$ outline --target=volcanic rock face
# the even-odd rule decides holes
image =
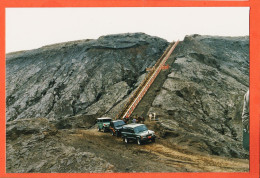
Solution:
[[[112,35],[101,37],[96,40],[85,40],[58,44],[47,46],[34,50],[7,54],[6,65],[6,104],[7,166],[7,172],[85,172],[142,171],[159,171],[154,164],[150,164],[149,160],[155,158],[161,161],[166,158],[158,158],[158,154],[151,154],[151,150],[144,153],[138,162],[148,161],[147,166],[149,170],[141,169],[121,169],[126,164],[134,164],[139,156],[134,157],[131,149],[136,147],[123,145],[113,138],[102,135],[92,128],[97,117],[106,115],[114,118],[131,94],[146,75],[145,69],[154,65],[169,44],[166,40],[140,33],[130,34]],[[134,114],[146,116],[155,112],[160,121],[156,123],[151,122],[147,123],[162,138],[154,145],[159,147],[167,142],[166,146],[182,150],[195,151],[212,155],[237,158],[248,158],[248,153],[242,147],[242,128],[241,117],[243,101],[243,97],[249,86],[249,37],[220,37],[193,35],[185,38],[176,48],[168,61],[171,67],[168,71],[162,71],[135,110]],[[167,167],[171,165],[167,162],[161,166],[162,171],[192,171],[203,170],[199,168],[182,167],[178,170],[179,166]],[[118,160],[108,156],[113,154],[116,148],[122,156]],[[79,134],[77,129],[81,129],[88,135],[85,137]],[[74,138],[79,138],[74,146]],[[180,161],[173,160],[173,164]],[[96,140],[92,141],[94,135]],[[130,161],[125,163],[124,159]],[[153,147],[152,143],[148,148]],[[186,165],[186,160],[182,160]],[[245,165],[244,170],[248,170]]]
[[[160,56],[168,45],[167,41],[156,37],[152,37],[142,33],[136,33],[134,34],[127,34],[103,36],[96,40],[87,40],[57,44],[43,47],[38,49],[24,52],[8,54],[6,62],[6,102],[7,108],[6,117],[7,121],[23,118],[33,118],[38,117],[55,118],[55,119],[67,116],[74,116],[80,114],[92,115],[96,114],[101,115],[105,114],[126,97],[134,88],[139,76],[144,73],[146,68],[152,66]]]
[[[113,171],[113,165],[99,157],[98,157],[93,153],[80,151],[71,146],[66,145],[60,141],[62,139],[63,135],[57,132],[57,130],[53,124],[47,119],[41,118],[37,118],[35,119],[21,119],[13,121],[8,122],[7,125],[8,130],[7,131],[7,168],[8,172],[84,172],[109,172]]]
[[[187,147],[192,147],[198,151],[207,152],[211,154],[235,157],[246,157],[248,153],[243,150],[241,143],[242,134],[241,121],[241,117],[243,102],[243,97],[249,86],[249,42],[248,37],[215,37],[194,35],[188,36],[179,45],[174,54],[175,61],[171,67],[171,71],[158,94],[153,102],[149,112],[155,112],[162,121],[161,126],[169,132],[173,136],[171,141],[180,146]]]

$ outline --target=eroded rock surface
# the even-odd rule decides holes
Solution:
[[[167,41],[156,37],[152,37],[143,33],[135,33],[131,34],[127,34],[103,36],[96,40],[86,40],[70,42],[47,46],[34,50],[27,51],[8,54],[6,62],[6,102],[7,108],[6,117],[7,121],[23,118],[33,118],[38,117],[57,118],[74,116],[80,114],[96,114],[103,115],[110,111],[114,106],[127,97],[130,92],[134,89],[139,76],[144,73],[146,68],[152,66],[160,56],[168,45]]]
[[[242,130],[241,117],[244,94],[247,90],[249,85],[249,37],[220,37],[193,35],[186,37],[177,47],[169,59],[170,69],[160,73],[134,113],[145,116],[155,112],[160,121],[147,123],[150,129],[154,129],[159,138],[157,143],[142,147],[144,151],[133,144],[125,145],[120,139],[116,139],[104,133],[98,133],[93,126],[97,117],[105,116],[115,117],[118,112],[145,76],[145,68],[153,66],[168,45],[167,41],[141,33],[103,36],[96,40],[85,40],[52,45],[33,50],[7,54],[6,67],[6,103],[7,167],[7,172],[137,172],[168,172],[225,171],[248,171],[248,152],[242,149]],[[213,161],[207,168],[201,168],[197,162],[205,160],[203,156],[198,160],[194,157],[197,153],[207,155],[213,160],[218,156],[225,161],[223,165]],[[195,152],[188,156],[196,159],[187,163],[184,154],[189,154]],[[224,165],[231,157],[235,158],[234,162]],[[171,148],[173,158],[168,155]],[[112,157],[117,150],[117,158]],[[182,156],[176,155],[179,150]],[[79,133],[75,129],[82,129]],[[157,166],[158,161],[163,164]]]
[[[162,126],[167,130],[171,130],[172,140],[176,145],[181,145],[184,147],[191,147],[196,150],[213,154],[234,157],[247,157],[248,153],[243,150],[242,145],[242,135],[241,118],[243,102],[243,97],[249,86],[249,44],[248,37],[215,37],[207,36],[193,35],[187,37],[180,43],[171,57],[175,59],[171,66],[171,70],[159,93],[155,98],[148,113],[156,112],[158,117],[162,119]]]
[[[114,167],[113,165],[101,158],[96,156],[94,153],[81,151],[78,149],[76,149],[72,146],[65,145],[61,140],[63,139],[64,135],[58,131],[54,126],[48,119],[44,118],[39,118],[35,119],[21,119],[9,122],[7,126],[7,163],[7,172],[14,172],[18,173],[31,172],[58,172],[60,173],[65,172],[69,173],[70,172],[112,172]]]

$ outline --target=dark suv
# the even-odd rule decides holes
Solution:
[[[147,125],[141,124],[129,124],[124,126],[121,132],[123,140],[126,144],[127,143],[131,140],[137,141],[138,145],[144,144],[143,143],[152,140],[150,141],[155,142],[155,138],[156,138],[154,131],[148,130],[146,126]]]
[[[110,126],[109,128],[112,135],[120,136],[121,135],[121,131],[123,127],[124,124],[125,126],[125,122],[122,120],[114,120],[116,121],[112,121],[110,122]]]

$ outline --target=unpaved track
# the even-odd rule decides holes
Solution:
[[[97,156],[102,158],[114,165],[114,172],[247,172],[249,169],[249,161],[245,159],[239,159],[200,154],[190,151],[180,149],[173,146],[165,139],[157,139],[155,143],[149,143],[139,146],[135,142],[127,144],[122,141],[122,139],[112,136],[108,133],[99,132],[94,128],[87,130],[77,130],[75,133],[67,135],[64,141],[68,144],[83,151],[87,151],[95,153]]]

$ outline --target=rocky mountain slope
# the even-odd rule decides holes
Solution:
[[[148,113],[156,113],[161,120],[161,126],[165,131],[164,135],[170,134],[171,141],[177,145],[181,145],[184,147],[191,147],[201,152],[206,152],[211,154],[235,157],[246,157],[247,153],[241,147],[242,139],[241,116],[243,104],[243,97],[249,86],[249,48],[248,37],[217,37],[193,35],[194,36],[188,36],[179,45],[172,57],[171,68],[164,82],[153,100],[152,104],[148,104],[145,100],[141,101],[145,103],[139,110],[147,110],[148,106]]]
[[[140,33],[103,36],[96,40],[85,40],[58,44],[47,46],[34,50],[7,54],[6,65],[6,109],[7,131],[7,171],[12,172],[124,172],[146,171],[140,168],[142,160],[146,160],[147,154],[146,151],[138,153],[140,160],[136,155],[136,149],[121,153],[120,150],[124,149],[123,145],[115,146],[109,150],[103,149],[98,140],[108,144],[118,144],[112,137],[106,138],[101,135],[95,136],[95,141],[91,141],[93,129],[89,129],[95,124],[95,118],[99,116],[109,116],[113,119],[146,74],[146,68],[153,66],[169,44],[166,40]],[[155,147],[164,147],[181,150],[183,154],[194,152],[198,154],[215,155],[223,157],[248,158],[248,153],[242,149],[242,130],[241,117],[244,94],[247,90],[249,85],[249,37],[221,37],[192,35],[186,37],[177,47],[167,62],[170,66],[169,70],[161,72],[133,114],[143,115],[146,119],[148,114],[155,112],[160,122],[148,122],[150,129],[154,129],[161,140]],[[218,168],[218,161],[210,168],[197,167],[195,161],[193,166],[177,165],[176,160],[172,160],[169,168],[168,162],[155,151],[147,160],[153,159],[162,161],[161,171],[165,172],[206,171],[226,171],[249,170],[246,161],[237,160],[240,165],[229,163],[239,167]],[[134,165],[135,161],[140,162],[140,166],[124,169],[122,160],[115,160],[107,155],[113,155],[115,151],[126,156],[126,165]],[[77,137],[75,143],[68,142],[82,127],[87,137]],[[70,167],[66,170],[66,165],[71,165],[88,156],[85,166]],[[146,163],[147,171],[152,172],[158,172],[159,168],[152,164]],[[37,156],[37,150],[46,149],[44,155],[50,156]],[[35,162],[34,166],[28,167],[31,161]],[[82,147],[80,140],[87,144]],[[149,149],[156,149],[151,145]],[[57,154],[55,158],[50,157]],[[66,155],[64,159],[61,155]]]
[[[102,115],[108,112],[118,103],[126,97],[134,88],[139,76],[144,73],[146,68],[152,66],[160,56],[168,45],[167,41],[156,37],[152,37],[142,33],[137,33],[133,34],[113,35],[100,37],[98,40],[86,40],[46,46],[39,49],[18,53],[8,54],[6,61],[6,96],[6,102],[7,108],[6,117],[7,121],[23,118],[47,117],[56,119],[81,114],[93,115],[98,113]]]

